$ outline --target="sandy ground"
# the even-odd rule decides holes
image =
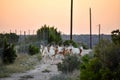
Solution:
[[[62,72],[58,71],[56,63],[57,64],[59,62],[61,62],[61,60],[53,60],[53,61],[49,59],[45,60],[44,58],[43,60],[41,60],[40,64],[36,66],[35,65],[35,69],[28,71],[24,73],[16,73],[11,75],[11,77],[5,78],[0,78],[0,80],[48,80],[53,76],[58,75]],[[88,54],[88,52],[92,51],[90,50],[84,50],[82,53],[82,55]]]
[[[11,75],[11,77],[5,78],[1,78],[0,80],[49,80],[49,78],[51,78],[53,76],[60,74],[60,73],[57,69],[57,68],[56,64],[61,60],[51,61],[49,58],[46,63],[46,60],[41,60],[41,63],[39,65],[35,66],[35,69],[28,71],[24,73],[16,73]]]

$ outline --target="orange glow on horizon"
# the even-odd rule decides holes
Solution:
[[[54,26],[63,33],[65,34],[69,34],[70,32],[70,0],[0,0],[0,32],[4,32],[2,31],[9,32],[11,28],[12,31],[18,30],[16,31],[26,31],[31,30],[31,31],[39,29],[42,25],[46,24],[52,26]],[[98,24],[101,24],[101,33],[108,34],[110,34],[111,31],[116,29],[120,29],[120,0],[74,0],[73,23],[73,34],[89,34],[89,9],[91,6],[92,10],[92,33],[94,34],[98,34]]]

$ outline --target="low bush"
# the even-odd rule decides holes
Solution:
[[[89,49],[89,48],[86,44],[82,43],[80,44],[83,48],[84,49]]]
[[[63,72],[64,73],[70,73],[74,71],[75,69],[79,69],[80,61],[80,57],[77,55],[66,55],[64,59],[63,58],[62,63],[59,63],[57,64],[58,70]]]
[[[31,55],[33,55],[39,53],[39,48],[35,46],[31,45],[29,45],[28,53]]]
[[[102,42],[101,40],[97,46],[96,44],[96,47],[94,49],[94,57],[90,59],[88,56],[84,56],[82,60],[82,62],[80,70],[80,79],[83,80],[120,80],[120,56],[119,58],[120,54],[120,45],[116,45],[106,40],[102,40]]]
[[[67,40],[62,43],[66,46],[67,46],[71,45],[75,47],[78,47],[78,44],[71,40]]]
[[[16,52],[14,49],[14,45],[7,42],[7,39],[5,37],[4,44],[2,55],[2,62],[5,64],[9,64],[14,63],[14,62],[16,58],[17,57]]]

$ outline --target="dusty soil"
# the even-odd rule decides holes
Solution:
[[[35,69],[28,71],[24,73],[16,73],[11,75],[11,77],[5,78],[0,78],[0,80],[49,80],[50,77],[60,74],[60,73],[57,69],[57,68],[56,64],[61,61],[59,60],[57,60],[53,61],[49,59],[47,61],[45,60],[41,60],[40,64],[36,66],[35,65]]]

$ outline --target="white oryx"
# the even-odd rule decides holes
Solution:
[[[53,60],[54,56],[53,56],[55,53],[55,47],[53,45],[49,46],[46,46],[40,45],[40,49],[43,60],[45,60],[46,63],[48,58],[49,59]]]
[[[83,50],[83,48],[82,47],[78,48],[76,48],[72,46],[64,47],[66,46],[57,46],[59,45],[55,46],[51,45],[52,46],[46,46],[40,45],[40,50],[43,58],[47,61],[47,58],[53,60],[55,58],[61,58],[59,59],[64,58],[65,54],[72,54],[70,55],[75,54],[77,54],[81,56],[81,54]]]
[[[72,46],[68,46],[66,49],[70,52],[69,53],[73,54],[77,54],[81,56],[81,54],[83,50],[82,45],[80,48],[76,48]]]

